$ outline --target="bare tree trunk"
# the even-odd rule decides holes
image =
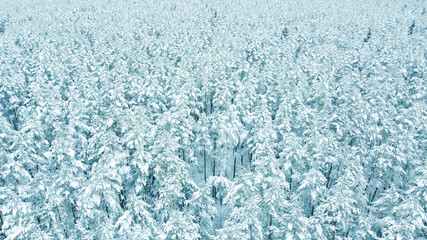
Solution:
[[[59,221],[61,224],[63,228],[63,233],[64,231],[65,238],[68,238],[68,234],[65,227],[64,226],[63,222],[62,221],[61,215],[59,211],[59,209],[57,206],[55,207]]]
[[[71,203],[71,207],[73,218],[74,224],[78,223],[77,222],[76,209],[75,205],[76,206],[77,205],[74,199],[74,203],[70,202]]]
[[[213,104],[213,93],[210,98],[210,113],[212,114],[214,109]]]
[[[251,172],[252,170],[252,153],[249,153],[249,168]]]
[[[182,150],[183,160],[185,163],[185,151],[183,147]]]
[[[216,187],[214,186],[212,186],[212,196],[215,200],[216,198]],[[213,166],[212,170],[213,176],[215,176],[215,172],[216,162],[214,157],[213,162]]]
[[[370,203],[372,203],[376,195],[378,188],[377,186],[370,200]]]
[[[314,204],[312,201],[311,206],[311,214],[310,212],[311,215],[309,216],[313,216],[314,214],[314,207],[315,209]]]
[[[236,158],[238,157],[234,156],[234,160],[233,175],[233,180],[235,178],[236,172]]]
[[[234,180],[236,173],[237,157],[237,150],[238,146],[239,145],[235,146],[234,151],[234,157],[233,172],[233,177],[232,177]]]
[[[204,180],[206,183],[207,179],[207,175],[206,162],[206,153],[205,146],[203,151],[204,161]]]
[[[333,164],[332,166],[332,163],[330,163],[330,166],[328,171],[327,178],[326,188],[329,189],[330,185],[330,176]]]
[[[12,122],[14,130],[17,131],[18,131],[18,119],[17,112],[17,108],[13,108],[13,118]]]

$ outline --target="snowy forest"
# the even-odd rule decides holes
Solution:
[[[406,240],[427,238],[427,6],[426,0],[198,0],[0,0],[0,240],[65,239],[219,240],[376,239]]]

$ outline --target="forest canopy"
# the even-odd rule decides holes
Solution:
[[[395,1],[359,0],[282,1],[278,0],[189,1],[75,0],[19,0],[0,2],[0,239],[174,239],[253,240],[270,239],[427,239],[427,71],[427,6],[424,0]]]

